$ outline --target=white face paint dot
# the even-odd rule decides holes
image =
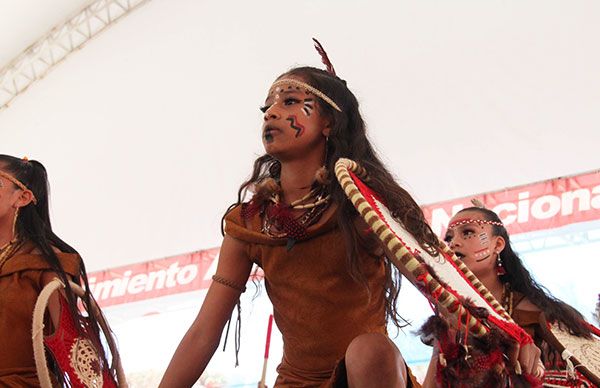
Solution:
[[[490,255],[490,251],[489,249],[485,249],[485,250],[478,252],[475,255],[475,257],[483,257],[488,256]]]

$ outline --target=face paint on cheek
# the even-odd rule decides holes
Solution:
[[[476,262],[480,262],[485,260],[489,258],[491,255],[489,248],[483,248],[483,249],[476,251],[475,254]]]
[[[487,232],[483,232],[479,234],[479,240],[481,244],[481,245],[486,246],[484,245],[489,245],[490,241]]]
[[[286,118],[286,120],[290,122],[290,127],[296,131],[295,137],[298,138],[302,135],[305,129],[304,126],[297,121],[297,117],[295,115],[291,115]]]
[[[489,236],[486,231],[483,231],[478,234],[479,243],[481,247],[482,248],[476,251],[475,250],[475,254],[476,262],[480,262],[485,260],[489,258],[491,254],[489,247],[488,247],[490,243]]]
[[[304,105],[302,109],[303,113],[308,117],[311,115],[312,111],[314,108],[314,100],[310,98],[303,100],[304,104]]]

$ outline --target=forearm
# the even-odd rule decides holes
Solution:
[[[191,387],[201,376],[219,344],[225,323],[230,317],[235,304],[239,301],[241,290],[237,287],[233,287],[226,282],[213,282],[208,291],[198,315],[180,343],[169,365],[159,387],[172,388]],[[227,237],[222,244],[217,274],[233,284],[245,284],[249,276],[252,264],[245,254],[245,244]]]
[[[220,336],[213,338],[208,338],[199,327],[193,325],[187,332],[175,352],[161,382],[160,387],[191,387],[200,377],[211,359],[219,344]]]
[[[435,388],[437,385],[436,381],[437,367],[437,363],[439,355],[439,349],[437,343],[433,348],[432,353],[432,357],[431,357],[427,372],[423,381],[422,388]]]

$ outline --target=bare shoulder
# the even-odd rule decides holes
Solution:
[[[526,297],[524,297],[521,301],[517,302],[517,304],[512,308],[527,311],[532,311],[537,312],[541,311],[539,307],[534,304]]]
[[[252,266],[249,254],[249,246],[247,242],[235,238],[225,234],[220,250],[217,272],[224,275],[230,276],[237,280],[243,280],[245,282]]]
[[[231,236],[226,234],[223,239],[219,254],[220,260],[224,259],[240,259],[247,258],[247,253],[248,243],[239,239],[237,239]]]

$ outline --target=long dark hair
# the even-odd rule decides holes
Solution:
[[[500,280],[505,283],[509,283],[512,290],[516,291],[524,295],[546,315],[550,321],[556,321],[569,330],[574,335],[587,338],[591,338],[591,331],[584,318],[577,310],[553,296],[548,290],[536,281],[525,267],[520,258],[513,249],[511,245],[509,236],[505,227],[497,225],[493,225],[493,236],[500,236],[505,240],[506,246],[499,254],[507,274],[500,275]],[[488,221],[502,222],[497,214],[491,210],[478,207],[468,207],[459,212],[473,211],[478,212]]]
[[[311,67],[297,67],[283,74],[278,79],[290,76],[299,77],[331,98],[340,107],[341,112],[336,110],[317,96],[319,112],[329,120],[331,129],[327,143],[325,164],[329,177],[335,177],[334,170],[334,163],[342,157],[354,160],[367,170],[370,178],[369,185],[374,191],[381,195],[394,217],[400,221],[413,235],[421,245],[437,254],[438,240],[426,221],[421,209],[407,191],[398,185],[393,176],[382,163],[367,136],[365,124],[359,110],[359,102],[347,86],[345,81],[323,70]],[[358,248],[364,239],[355,229],[354,221],[358,214],[337,181],[333,178],[327,186],[327,190],[331,195],[333,201],[338,207],[338,225],[344,236],[347,252],[348,271],[353,278],[366,286],[367,282],[362,272],[358,255]],[[266,154],[256,158],[251,177],[240,186],[236,205],[242,203],[248,188],[270,178],[278,180],[281,167],[280,162],[270,155]],[[401,275],[386,259],[387,280],[385,285],[386,301],[386,316],[398,327],[404,326],[404,321],[397,312],[396,303],[400,289]]]
[[[80,324],[76,325],[80,335],[84,329],[91,329],[94,338],[100,338],[100,329],[96,318],[92,312],[91,303],[91,295],[86,270],[83,260],[80,261],[79,274],[75,280],[85,291],[82,301],[90,315],[84,318],[77,307],[77,299],[69,283],[70,277],[64,270],[54,249],[64,253],[73,253],[79,255],[77,251],[54,233],[52,229],[49,213],[49,183],[46,169],[41,163],[35,160],[24,160],[8,155],[0,154],[0,168],[10,173],[33,193],[38,203],[31,202],[26,206],[20,208],[15,231],[21,240],[30,242],[40,251],[43,258],[58,276],[65,286],[65,292],[71,314]],[[100,344],[96,344],[103,359],[106,359],[104,350]],[[52,369],[57,372],[56,365],[51,365]],[[57,378],[62,379],[61,374],[57,373]]]

